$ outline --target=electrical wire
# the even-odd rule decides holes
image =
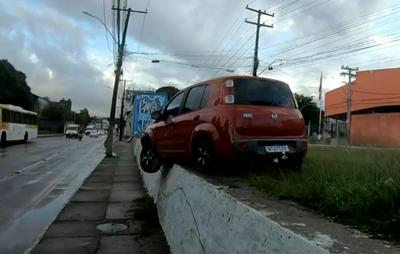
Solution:
[[[260,48],[260,52],[261,51],[284,45],[285,44],[291,44],[291,49],[296,49],[302,46],[315,42],[319,41],[331,36],[337,35],[347,30],[354,29],[361,25],[366,25],[370,23],[379,19],[383,18],[399,13],[399,11],[393,11],[390,13],[385,13],[389,10],[400,7],[400,5],[396,5],[391,7],[382,9],[372,13],[364,14],[360,16],[335,25],[334,29],[332,31],[332,27],[322,29],[321,33],[314,34],[310,36],[300,37],[277,43],[268,46],[264,48]],[[372,14],[376,15],[379,14],[384,14],[381,16],[371,17]],[[294,42],[298,42],[297,44],[293,45]],[[277,54],[285,53],[286,52],[281,52]],[[311,40],[307,39],[310,38]]]
[[[147,13],[145,14],[144,15],[142,21],[141,28],[139,36],[139,39],[136,50],[137,50],[138,53],[141,49],[142,38],[145,25],[146,17],[147,17]],[[134,63],[132,72],[134,73],[137,65],[137,56],[134,60]],[[147,0],[146,9],[144,10],[148,11],[150,3],[150,0]]]
[[[103,14],[104,24],[108,25],[107,24],[106,14],[105,5],[105,0],[103,0],[102,3],[103,10]],[[105,26],[105,36],[107,44],[107,47],[110,52],[111,50],[109,43],[107,29]]]
[[[249,41],[253,38],[256,33],[255,31],[253,34],[248,37],[248,38],[236,52],[221,66],[224,67],[230,62],[232,58],[238,54],[243,48],[245,46],[246,46]],[[217,70],[212,76],[215,76],[218,72]]]

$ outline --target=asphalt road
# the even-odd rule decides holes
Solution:
[[[0,253],[21,253],[28,252],[40,238],[57,215],[86,178],[94,169],[104,156],[104,138],[94,138],[84,137],[82,141],[74,139],[66,139],[62,136],[55,137],[38,138],[26,144],[15,144],[0,149]]]

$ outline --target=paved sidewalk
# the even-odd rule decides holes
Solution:
[[[49,228],[45,235],[31,253],[55,253],[59,254],[66,253],[116,253],[120,254],[127,253],[133,254],[138,253],[169,253],[169,249],[158,221],[157,212],[151,200],[145,193],[137,164],[132,155],[130,143],[118,142],[115,149],[119,158],[105,158],[87,179]],[[98,229],[101,224],[108,233]]]

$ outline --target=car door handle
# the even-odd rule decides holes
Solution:
[[[198,122],[200,118],[200,117],[201,116],[197,115],[193,117],[193,122]]]

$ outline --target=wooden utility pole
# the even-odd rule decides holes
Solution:
[[[258,14],[257,23],[249,21],[246,18],[245,22],[257,26],[256,33],[255,49],[254,53],[253,72],[253,76],[257,76],[257,71],[259,63],[258,54],[259,37],[259,33],[260,27],[264,27],[273,28],[273,25],[267,25],[264,23],[260,23],[261,17],[262,15],[266,15],[272,17],[274,17],[274,13],[272,14],[270,14],[265,11],[253,9],[249,7],[247,4],[246,9],[257,13]]]
[[[128,9],[112,8],[113,10],[117,10],[118,12],[123,11],[127,11],[127,17],[126,17],[122,36],[121,43],[117,45],[118,47],[117,63],[116,66],[114,86],[111,107],[109,123],[108,134],[106,141],[106,157],[113,157],[113,151],[112,151],[115,120],[116,101],[117,99],[118,90],[121,74],[123,60],[125,48],[126,35],[130,16],[131,12],[143,13],[147,13],[147,11],[137,11],[130,8]]]
[[[342,72],[341,75],[344,76],[348,76],[347,91],[347,116],[346,118],[348,130],[347,129],[348,139],[348,143],[350,146],[351,142],[351,121],[352,101],[352,87],[351,82],[352,84],[352,78],[356,78],[356,74],[352,72],[357,72],[358,70],[358,68],[351,68],[348,66],[341,65],[341,69],[346,71],[348,72]]]

